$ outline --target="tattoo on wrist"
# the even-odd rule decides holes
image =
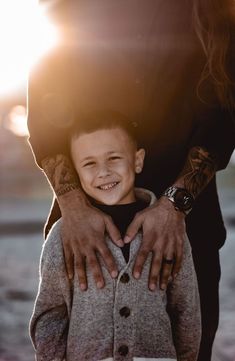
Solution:
[[[78,177],[71,161],[65,156],[60,154],[58,155],[46,158],[42,161],[42,165],[45,172],[49,181],[57,196],[61,196],[71,191],[79,188],[79,182]]]
[[[188,155],[187,161],[185,166],[181,174],[183,178],[185,188],[195,197],[202,191],[213,177],[216,171],[216,165],[215,158],[204,148],[198,146],[191,149]]]
[[[56,196],[61,196],[73,190],[78,189],[79,189],[79,188],[78,184],[71,184],[67,186],[64,186],[66,187],[59,189],[61,190],[58,190],[56,194],[58,195]]]

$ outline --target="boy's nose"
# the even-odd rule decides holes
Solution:
[[[102,177],[102,178],[107,176],[111,174],[111,170],[110,169],[106,164],[102,164],[99,168],[98,173],[98,177]]]

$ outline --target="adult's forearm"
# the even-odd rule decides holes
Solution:
[[[86,201],[86,197],[80,186],[80,183],[76,172],[70,159],[64,155],[58,154],[59,155],[52,156],[45,158],[42,162],[42,166],[47,178],[53,189],[58,199],[60,204],[63,203],[63,199],[65,199],[69,196],[76,191],[76,198],[82,202]]]
[[[198,146],[194,146],[196,147],[191,148],[189,152],[184,166],[182,170],[174,184],[175,185],[184,188],[192,194],[196,198],[202,191],[207,185],[214,176],[217,169],[216,161],[214,156],[208,152],[205,148]]]

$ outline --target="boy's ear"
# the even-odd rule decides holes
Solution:
[[[135,160],[135,172],[138,173],[136,174],[141,173],[141,172],[143,168],[145,155],[145,150],[142,148],[141,148],[136,151]]]

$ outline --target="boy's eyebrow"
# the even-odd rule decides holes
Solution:
[[[109,155],[114,154],[117,153],[115,154],[120,153],[124,153],[120,150],[116,151],[110,151],[105,154]],[[95,157],[93,156],[88,156],[82,159],[81,158],[81,162],[93,159]]]
[[[82,159],[81,158],[81,162],[93,159],[95,157],[92,156],[88,156]]]
[[[109,155],[115,153],[124,153],[120,150],[114,150],[116,151],[110,151],[106,153]]]

